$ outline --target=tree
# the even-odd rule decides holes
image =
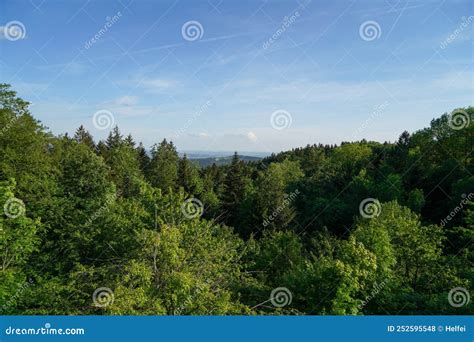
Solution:
[[[150,158],[147,153],[145,148],[141,142],[140,142],[138,147],[136,148],[138,161],[139,163],[140,169],[143,175],[144,174],[145,174],[149,166],[150,160]]]
[[[451,284],[460,282],[454,269],[449,265],[448,260],[442,255],[442,247],[444,239],[440,226],[422,226],[418,216],[409,209],[401,206],[394,202],[383,204],[380,216],[370,219],[365,219],[360,222],[353,236],[377,257],[377,278],[379,282],[383,281],[389,284],[385,290],[392,293],[383,302],[385,312],[400,312],[399,302],[404,303],[405,313],[420,312],[424,308],[417,307],[418,302],[434,293],[443,293]]]
[[[92,149],[90,150],[95,150],[96,147],[92,136],[84,127],[82,124],[76,131],[74,137],[74,138],[77,142],[82,143]]]
[[[143,175],[140,169],[139,161],[137,151],[128,144],[121,144],[109,149],[107,153],[106,162],[110,169],[111,177],[115,184],[119,193],[125,197],[130,197],[139,193],[141,184],[143,179]]]
[[[124,139],[124,143],[129,147],[132,149],[136,148],[135,147],[135,142],[131,134],[128,134],[126,138]]]
[[[245,165],[243,161],[241,161],[236,151],[235,152],[231,163],[228,169],[224,183],[224,191],[222,201],[222,205],[226,218],[226,222],[230,225],[235,226],[238,222],[240,207],[245,199],[246,189],[249,183],[245,170]]]
[[[86,145],[75,143],[64,147],[62,154],[62,170],[59,185],[61,189],[60,200],[53,206],[51,214],[46,222],[51,228],[47,233],[47,237],[42,252],[37,261],[39,263],[44,262],[48,264],[51,262],[50,258],[56,258],[64,249],[69,252],[60,259],[46,267],[65,271],[70,269],[74,263],[80,262],[84,263],[91,258],[98,257],[92,253],[96,249],[91,247],[96,243],[95,239],[104,227],[88,224],[101,210],[105,206],[116,196],[116,188],[108,178],[108,170],[103,160],[92,152]]]
[[[293,208],[294,202],[300,193],[299,189],[295,189],[297,181],[303,177],[303,175],[298,162],[293,162],[286,160],[280,163],[272,163],[262,174],[258,181],[257,186],[258,190],[256,196],[256,203],[258,214],[258,224],[262,224],[267,229],[286,229],[295,217],[295,212]]]
[[[3,209],[2,215],[0,215],[0,273],[12,269],[20,270],[26,263],[29,257],[38,247],[39,239],[38,234],[43,229],[42,225],[38,219],[34,220],[26,216],[27,209],[23,201],[14,196],[15,182],[0,182],[0,203]]]
[[[298,265],[284,276],[284,282],[293,294],[293,301],[292,306],[302,312],[309,314],[353,315],[359,313],[364,291],[368,286],[371,275],[376,270],[375,256],[362,245],[351,237],[348,241],[338,242],[335,248],[336,252],[334,256],[325,256],[317,257],[313,256],[308,260]]]
[[[415,189],[411,191],[408,195],[407,202],[407,206],[413,211],[418,214],[421,214],[421,211],[425,203],[425,197],[423,191],[423,190],[416,188]]]
[[[175,147],[171,141],[169,144],[165,138],[158,146],[156,144],[152,149],[152,157],[148,167],[147,178],[153,186],[160,189],[165,193],[174,190],[176,186],[178,174],[178,162],[179,158]]]
[[[43,226],[38,219],[33,220],[25,215],[27,209],[22,201],[14,196],[15,182],[0,182],[0,201],[1,207],[5,209],[0,216],[0,314],[15,313],[18,300],[25,287],[30,286],[30,282],[26,268],[29,259],[33,252],[37,250],[40,242],[39,233],[43,231]]]
[[[177,181],[178,185],[184,189],[184,191],[190,194],[198,195],[202,192],[203,188],[202,182],[200,178],[199,172],[197,168],[194,164],[190,162],[185,153],[184,156],[179,160],[178,167],[178,177]]]
[[[56,193],[57,189],[55,181],[57,177],[57,166],[59,161],[55,157],[56,151],[55,140],[38,121],[33,118],[29,112],[28,107],[29,103],[17,97],[16,92],[12,91],[8,85],[0,84],[0,181],[7,181],[14,178],[16,185],[16,192],[18,196],[28,203],[32,217],[40,217],[49,211],[49,207]]]
[[[123,137],[120,132],[118,126],[115,126],[111,132],[109,134],[105,143],[109,151],[110,150],[119,147],[123,142]]]

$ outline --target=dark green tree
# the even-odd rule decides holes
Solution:
[[[89,147],[93,150],[96,148],[95,143],[91,134],[85,129],[83,125],[81,125],[76,131],[74,137],[74,138],[77,142],[82,143]]]
[[[178,162],[179,158],[175,147],[171,141],[169,144],[165,138],[159,145],[155,145],[152,149],[152,156],[147,173],[147,178],[151,184],[153,186],[160,189],[165,193],[174,190],[176,187],[178,175]]]
[[[192,194],[197,195],[201,193],[203,189],[202,181],[199,174],[199,170],[197,168],[194,164],[190,162],[185,153],[179,161],[178,166],[178,177],[177,181],[179,186],[183,188],[188,194]]]
[[[140,142],[138,146],[136,147],[138,162],[139,162],[140,170],[141,170],[143,174],[145,174],[149,166],[150,161],[150,157],[149,157],[145,148],[143,144]]]
[[[229,225],[235,226],[238,222],[241,206],[244,200],[249,182],[246,172],[245,163],[241,161],[236,151],[235,152],[231,163],[228,169],[224,183],[224,189],[222,201],[222,206],[226,220]]]

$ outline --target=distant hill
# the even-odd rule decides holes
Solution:
[[[201,167],[206,167],[211,165],[215,163],[215,164],[219,166],[222,165],[227,165],[231,163],[233,156],[226,156],[224,157],[219,157],[197,158],[190,158],[190,160],[194,163],[195,163]],[[259,157],[239,155],[240,159],[246,162],[257,161],[262,159],[263,158]]]

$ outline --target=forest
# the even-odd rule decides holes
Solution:
[[[0,208],[0,315],[414,315],[451,315],[474,314],[474,307],[469,292],[474,281],[474,162],[474,107],[453,109],[452,113],[433,113],[434,119],[423,129],[413,132],[401,132],[398,141],[383,143],[363,140],[332,145],[314,144],[275,154],[258,161],[244,162],[235,154],[230,165],[212,165],[200,168],[177,152],[176,145],[160,136],[151,148],[113,128],[107,139],[98,141],[81,125],[73,135],[55,135],[29,112],[29,105],[8,85],[0,86]]]

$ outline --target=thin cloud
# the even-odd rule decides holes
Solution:
[[[160,93],[170,89],[171,88],[177,85],[177,81],[162,79],[156,78],[154,79],[146,79],[141,81],[139,85],[143,88],[151,92],[158,93]]]
[[[138,97],[136,96],[132,96],[126,95],[115,100],[116,104],[122,106],[132,106],[137,104],[138,102]]]

